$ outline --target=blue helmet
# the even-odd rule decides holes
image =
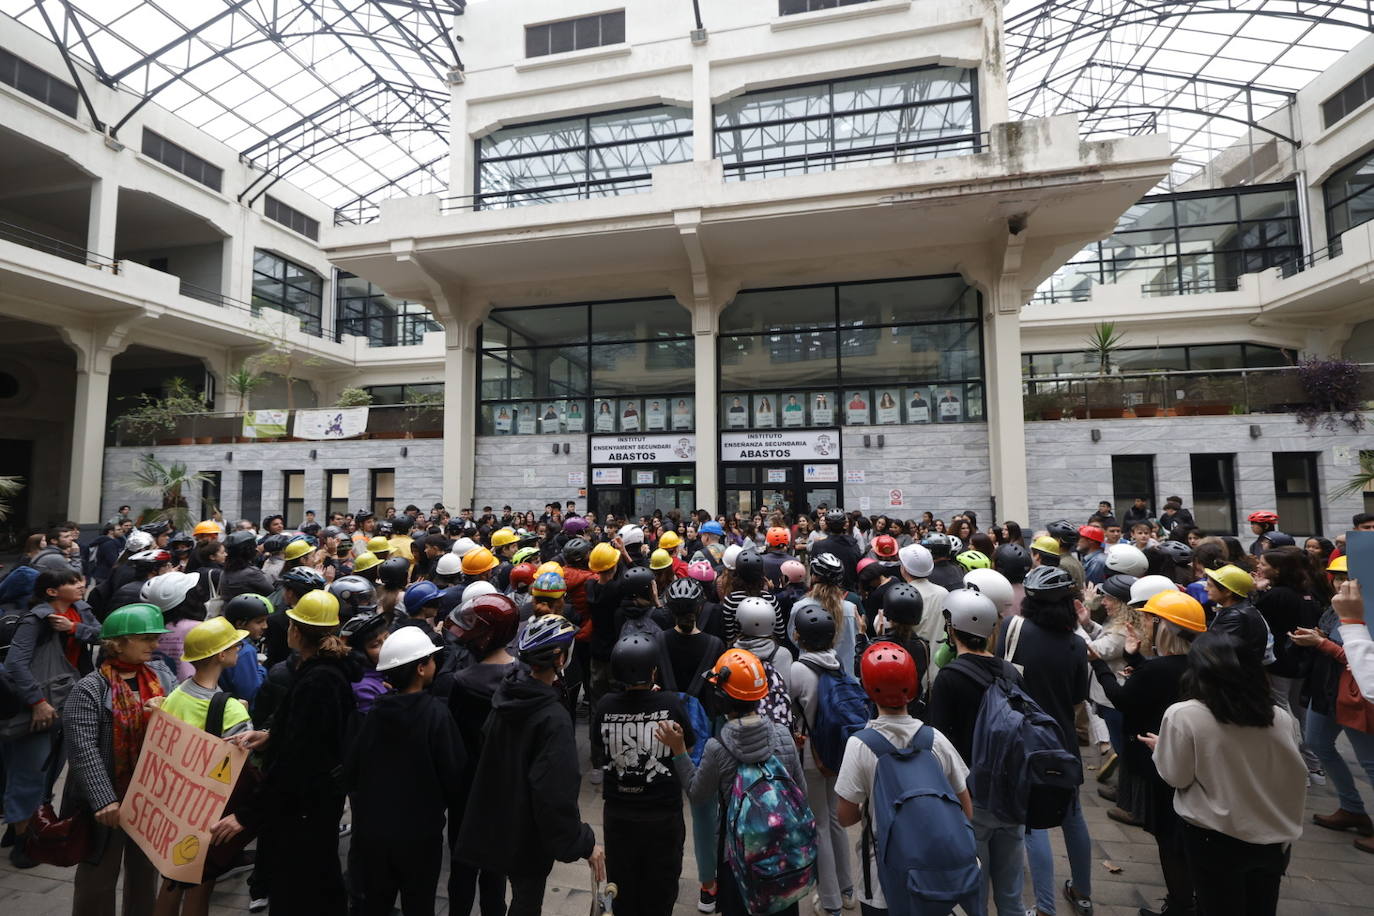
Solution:
[[[541,615],[531,618],[519,640],[518,651],[520,660],[533,667],[548,667],[553,664],[559,652],[569,653],[578,629],[568,620],[558,615]]]
[[[413,584],[406,588],[403,599],[407,614],[411,616],[417,616],[421,611],[423,607],[429,604],[436,604],[440,603],[441,590],[433,582],[421,581]]]
[[[724,536],[724,529],[718,522],[711,520],[702,525],[699,529],[700,534],[711,534],[722,537]]]

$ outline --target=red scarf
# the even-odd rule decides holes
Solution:
[[[144,740],[147,718],[144,703],[150,698],[164,696],[163,688],[155,672],[146,664],[131,664],[108,658],[101,665],[100,672],[110,684],[112,693],[114,771],[116,795],[122,798],[131,780]],[[133,673],[137,692],[131,688],[124,677]]]
[[[69,633],[59,634],[63,641],[63,648],[65,656],[73,668],[77,668],[83,646],[75,637],[75,628]],[[54,611],[54,616],[64,617],[73,623],[74,628],[82,623],[81,614],[71,605],[64,611]]]

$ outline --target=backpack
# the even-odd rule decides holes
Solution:
[[[805,725],[805,716],[801,715],[803,726],[810,736],[810,743],[813,756],[822,770],[828,773],[838,773],[849,737],[864,728],[873,717],[870,703],[860,683],[845,672],[826,668],[810,660],[800,659],[801,663],[817,675],[817,700],[814,721],[808,729]]]
[[[985,688],[974,728],[969,787],[974,802],[1002,821],[1037,829],[1061,826],[1083,780],[1081,761],[1067,749],[1060,725],[1012,680],[1009,663],[1004,660],[1002,674],[994,676],[962,657],[949,665]]]
[[[0,617],[0,663],[5,660],[23,615],[24,614],[6,614]]]
[[[758,712],[761,716],[779,724],[792,731],[793,721],[793,705],[788,687],[780,674],[768,659],[762,662],[768,681],[768,695],[759,701]]]
[[[897,748],[875,728],[863,728],[855,734],[877,757],[869,803],[865,807],[865,823],[862,846],[866,898],[873,899],[870,863],[876,854],[878,876],[889,913],[895,916],[911,916],[928,911],[919,902],[948,904],[947,913],[960,901],[973,912],[981,880],[974,832],[932,748],[936,730],[923,725],[904,748]]]
[[[774,755],[759,763],[739,762],[721,823],[725,858],[738,883],[744,901],[750,914],[771,914],[805,898],[816,880],[817,828],[803,790],[797,786]]]
[[[707,742],[712,735],[713,730],[711,721],[707,714],[703,705],[697,697],[681,691],[678,695],[681,699],[683,708],[696,741],[688,751],[694,765],[699,765]]]

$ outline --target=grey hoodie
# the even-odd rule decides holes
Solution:
[[[688,755],[678,755],[673,758],[674,767],[691,803],[698,804],[717,799],[723,800],[733,784],[738,762],[755,763],[765,760],[771,755],[776,756],[796,784],[805,787],[805,776],[791,734],[784,726],[755,714],[743,718],[727,720],[718,738],[711,738],[707,743],[699,766],[694,766]]]

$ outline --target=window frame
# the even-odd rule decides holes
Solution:
[[[143,155],[184,176],[218,193],[222,192],[223,178],[223,169],[177,143],[144,126],[140,150]],[[169,151],[175,151],[177,156],[173,157]]]
[[[74,119],[78,118],[79,109],[78,105],[79,97],[76,87],[53,75],[6,48],[0,48],[0,82],[16,91]],[[26,87],[39,82],[44,87],[41,95]]]
[[[304,519],[304,512],[306,477],[304,469],[282,470],[282,513],[285,525],[288,530],[298,530]],[[292,497],[293,484],[299,483],[300,497]]]
[[[318,242],[319,236],[319,221],[269,195],[264,195],[264,216],[269,219],[313,241]]]
[[[1302,451],[1272,452],[1271,461],[1275,491],[1275,509],[1279,514],[1281,520],[1288,519],[1283,528],[1286,532],[1298,539],[1314,536],[1323,531],[1320,478],[1320,451]],[[1287,491],[1287,479],[1279,476],[1279,460],[1302,460],[1308,488],[1307,492]],[[1305,500],[1310,507],[1313,531],[1301,531],[1294,526],[1294,513],[1281,507],[1286,500]]]
[[[1160,505],[1157,496],[1157,479],[1156,456],[1152,454],[1131,453],[1111,455],[1112,487],[1112,502],[1116,520],[1119,522],[1124,518],[1126,510],[1132,507],[1134,499],[1141,494],[1132,492],[1124,495],[1119,484],[1119,466],[1125,471],[1125,466],[1135,465],[1145,470],[1145,478],[1148,482],[1146,497],[1149,506],[1156,507]],[[1129,533],[1123,530],[1123,539],[1129,541]]]
[[[527,60],[601,47],[607,47],[626,43],[625,8],[569,18],[524,25],[525,49],[525,59]],[[557,51],[553,50],[553,28],[559,26],[569,26],[573,36],[573,47]],[[593,21],[597,23],[597,42],[581,46],[578,45],[579,26]],[[613,22],[618,19],[620,36],[617,40],[607,41],[603,40],[606,33],[605,23],[608,18]],[[531,37],[538,34],[540,30],[545,30],[546,39],[544,43],[545,50],[531,54]]]
[[[442,327],[422,304],[409,300],[394,300],[396,310],[388,311],[390,307],[381,301],[393,298],[370,282],[350,272],[335,268],[334,277],[335,339],[340,343],[344,335],[349,333],[368,339],[368,347],[412,346],[421,344],[426,333],[442,330]],[[366,292],[359,294],[351,294],[343,280],[362,280],[366,285]],[[360,303],[361,315],[347,315],[346,311],[352,303]],[[374,323],[378,330],[374,334]]]
[[[251,290],[252,307],[256,316],[261,308],[269,308],[299,318],[302,332],[321,337],[325,278],[311,268],[286,258],[269,249],[255,247],[252,265]],[[316,302],[314,315],[291,306],[287,297],[287,289],[304,293]],[[286,279],[291,267],[319,281],[319,289],[316,293],[308,287]],[[260,293],[257,280],[261,277],[280,287],[281,300],[277,302]],[[281,264],[281,276],[275,276],[259,270],[259,255],[273,259]]]
[[[222,511],[222,483],[223,475],[221,470],[208,470],[199,472],[203,478],[200,489],[201,506],[200,510],[202,518],[210,518],[216,510]]]
[[[263,471],[259,470],[240,471],[240,517],[249,519],[255,525],[259,524],[262,514]]]
[[[1196,522],[1203,502],[1220,502],[1224,504],[1225,524],[1223,534],[1237,531],[1238,510],[1234,453],[1191,453],[1190,458],[1190,478],[1192,482],[1192,505]],[[1197,470],[1199,461],[1218,462],[1221,469],[1222,490],[1218,492],[1199,490],[1197,484],[1198,475]],[[1212,527],[1198,523],[1201,530],[1211,533]]]
[[[805,8],[799,9],[788,9],[789,0],[783,0],[778,0],[779,16],[799,15],[824,10],[873,2],[873,0],[790,0],[793,5],[800,4]]]
[[[385,518],[387,508],[396,504],[395,490],[396,482],[396,468],[371,468],[369,472],[369,503],[374,516],[379,520]],[[390,497],[379,494],[379,485],[386,475],[390,475]]]
[[[346,469],[327,469],[324,473],[325,516],[326,523],[334,514],[347,515],[351,488],[351,472]],[[334,496],[334,482],[341,477],[345,484],[343,497]]]
[[[1374,66],[1371,67],[1347,83],[1320,104],[1323,121],[1323,128],[1328,130],[1352,114],[1366,103],[1374,98]]]
[[[1334,183],[1346,173],[1350,172],[1352,177],[1359,172],[1361,166],[1367,165],[1374,171],[1374,148],[1361,155],[1353,158],[1339,167],[1322,184],[1323,199],[1326,222],[1328,245],[1337,245],[1341,234],[1367,222],[1374,221],[1374,217],[1350,224],[1338,232],[1335,227],[1334,216],[1337,209],[1348,204],[1358,197],[1368,196],[1371,200],[1371,212],[1374,213],[1374,181],[1370,186],[1346,195],[1337,200],[1333,200]]]

